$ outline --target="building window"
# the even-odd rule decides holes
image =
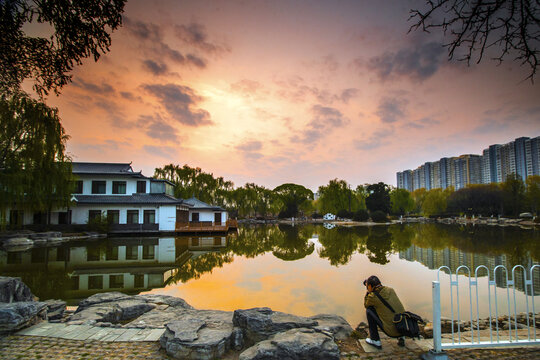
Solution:
[[[146,181],[137,181],[137,193],[146,193]]]
[[[108,246],[106,250],[106,260],[118,260],[118,258],[119,250],[118,252],[119,247],[117,246]]]
[[[134,287],[137,288],[144,288],[144,274],[135,274],[134,277]]]
[[[155,210],[144,210],[144,224],[155,224]]]
[[[155,249],[154,245],[144,245],[143,248],[143,260],[153,260],[155,257]]]
[[[74,194],[83,194],[83,181],[81,180],[77,180],[79,181],[75,181],[75,185]]]
[[[126,181],[113,181],[112,186],[112,193],[115,194],[126,194]]]
[[[193,214],[192,212],[192,222],[199,222],[199,213],[194,212]]]
[[[109,224],[119,224],[119,210],[107,210],[107,219]]]
[[[106,181],[92,181],[92,194],[106,194]]]
[[[138,260],[138,246],[136,245],[132,246],[126,246],[126,260]]]
[[[124,286],[124,277],[121,273],[120,275],[109,275],[109,288],[123,288]]]
[[[97,275],[99,276],[89,276],[88,279],[88,288],[89,290],[96,289],[103,289],[103,276],[101,275]]]
[[[33,224],[36,225],[43,225],[47,223],[47,214],[43,212],[34,212],[33,217]]]
[[[139,224],[139,211],[137,210],[127,210],[127,224]]]
[[[73,290],[79,290],[79,276],[72,276],[70,279],[70,289]]]
[[[68,247],[58,247],[57,250],[56,257],[56,261],[70,261],[70,251]]]
[[[100,219],[102,213],[101,210],[89,210],[88,222],[89,221],[99,220],[99,217]]]
[[[58,224],[70,224],[71,222],[71,210],[70,210],[66,212],[59,212],[58,215]]]

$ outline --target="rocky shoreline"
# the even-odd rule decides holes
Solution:
[[[13,333],[42,321],[59,322],[69,325],[81,325],[127,329],[164,329],[159,341],[161,348],[173,359],[213,359],[220,358],[231,352],[235,352],[241,360],[277,358],[304,359],[339,359],[342,355],[337,344],[352,339],[362,339],[368,336],[368,325],[362,322],[354,330],[346,320],[339,315],[325,314],[306,317],[275,311],[268,308],[238,309],[234,311],[206,310],[196,309],[180,298],[170,296],[150,294],[132,296],[117,292],[95,294],[81,301],[76,309],[68,309],[65,302],[60,300],[38,301],[32,294],[30,289],[18,278],[0,277],[0,336]],[[477,326],[476,322],[441,319],[442,333],[462,331],[481,330],[498,327],[501,332],[515,326],[516,319],[503,316],[491,319],[480,319]],[[421,327],[421,335],[425,338],[431,338],[433,333],[432,324],[426,321],[426,325]],[[527,314],[518,314],[517,319],[517,328],[527,328]],[[540,314],[535,314],[536,327],[540,329]]]

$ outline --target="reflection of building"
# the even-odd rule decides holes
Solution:
[[[491,277],[493,277],[493,269],[498,265],[502,265],[506,267],[510,273],[508,279],[512,279],[511,272],[513,265],[509,263],[506,255],[488,255],[465,252],[455,248],[447,248],[439,250],[435,250],[430,248],[423,248],[413,245],[409,249],[399,252],[399,258],[411,261],[418,261],[430,269],[436,270],[442,266],[448,266],[454,274],[459,266],[464,265],[468,267],[471,271],[471,275],[474,276],[474,271],[478,266],[483,265],[490,269]],[[498,270],[495,276],[495,281],[498,287],[506,288],[506,276],[504,270]],[[517,290],[524,291],[525,287],[522,271],[516,270],[515,286]],[[536,295],[540,294],[540,269],[535,267],[533,283]],[[530,278],[530,269],[535,264],[529,259],[527,264],[522,264],[525,268],[527,272],[527,278]],[[478,272],[480,278],[486,276],[484,269]],[[460,275],[467,275],[466,271],[460,270]],[[528,292],[531,291],[529,286]]]
[[[62,299],[80,299],[99,292],[116,291],[132,294],[164,286],[171,270],[179,268],[191,259],[209,252],[218,250],[226,246],[226,236],[205,237],[132,238],[112,239],[98,242],[46,248],[36,248],[23,252],[0,252],[0,272],[7,276],[21,276],[25,282],[36,283],[31,279],[26,279],[25,276],[36,277],[52,274],[64,283]],[[39,289],[33,290],[39,296]]]

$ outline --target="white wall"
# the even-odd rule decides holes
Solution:
[[[164,206],[159,207],[159,213],[160,214],[156,213],[156,219],[159,224],[159,231],[174,231],[176,223],[176,205]]]
[[[154,205],[140,206],[112,205],[103,206],[97,205],[80,205],[72,208],[72,224],[86,224],[88,221],[89,210],[101,210],[103,215],[106,215],[106,210],[119,210],[119,224],[127,224],[127,210],[139,210],[139,224],[142,224],[144,220],[144,210],[155,210],[155,216],[156,222],[161,222],[160,216],[161,210],[159,207]],[[171,206],[174,210],[174,217],[175,215],[175,206]],[[173,231],[174,229],[174,220],[173,222]]]

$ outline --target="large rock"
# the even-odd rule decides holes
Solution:
[[[170,307],[166,305],[156,305],[156,308],[151,311],[145,313],[140,316],[132,321],[124,325],[124,327],[129,328],[164,328],[166,324],[170,322],[178,319],[182,317],[186,311],[186,309],[180,308]]]
[[[139,299],[137,298],[144,299],[147,303],[152,303],[158,305],[165,305],[177,308],[188,309],[192,309],[194,308],[184,300],[176,297],[164,295],[150,294],[144,295],[138,295],[133,298]]]
[[[250,344],[256,343],[267,339],[271,336],[277,333],[296,328],[311,328],[319,325],[317,321],[309,318],[273,311],[269,308],[252,308],[254,309],[238,310],[234,310],[233,322],[234,326],[239,327],[243,330],[245,340]]]
[[[0,333],[6,333],[16,331],[34,324],[47,318],[47,303],[31,301],[30,302],[22,301],[24,302],[4,303],[0,303]]]
[[[160,339],[161,346],[165,349],[168,355],[176,359],[193,359],[204,360],[221,358],[230,348],[240,349],[243,344],[242,334],[240,329],[235,329],[232,322],[232,318],[233,314],[231,312],[207,310],[184,310],[181,317],[176,320],[169,322],[165,327],[166,330]]]
[[[109,301],[97,303],[88,306],[86,302],[86,307],[79,311],[80,305],[76,313],[70,318],[69,323],[74,324],[94,324],[97,322],[109,322],[115,324],[124,321],[128,321],[134,319],[156,307],[156,305],[147,303],[142,299],[137,299],[128,296],[124,297],[116,296],[115,298],[122,299],[118,301]],[[114,297],[110,296],[105,299],[110,299]]]
[[[279,333],[267,340],[260,342],[241,353],[239,359],[242,360],[261,360],[276,359],[299,360],[339,360],[340,356],[338,347],[331,336],[318,332],[312,329],[294,329]]]
[[[119,292],[107,292],[105,293],[101,293],[95,294],[81,301],[78,306],[76,313],[81,311],[91,306],[99,304],[115,302],[122,300],[128,300],[133,297]]]
[[[349,337],[353,330],[349,323],[342,317],[340,316],[329,314],[321,314],[310,317],[310,319],[317,321],[318,325],[314,327],[314,329],[320,331],[332,334],[333,337],[338,340],[343,340]]]
[[[34,297],[31,291],[27,285],[22,282],[20,278],[10,277],[4,277],[0,276],[0,303],[8,303],[24,301],[26,302],[30,301],[34,301]]]
[[[61,300],[56,300],[50,299],[45,301],[47,305],[47,318],[50,320],[58,320],[62,318],[64,313],[66,309],[66,302]]]

